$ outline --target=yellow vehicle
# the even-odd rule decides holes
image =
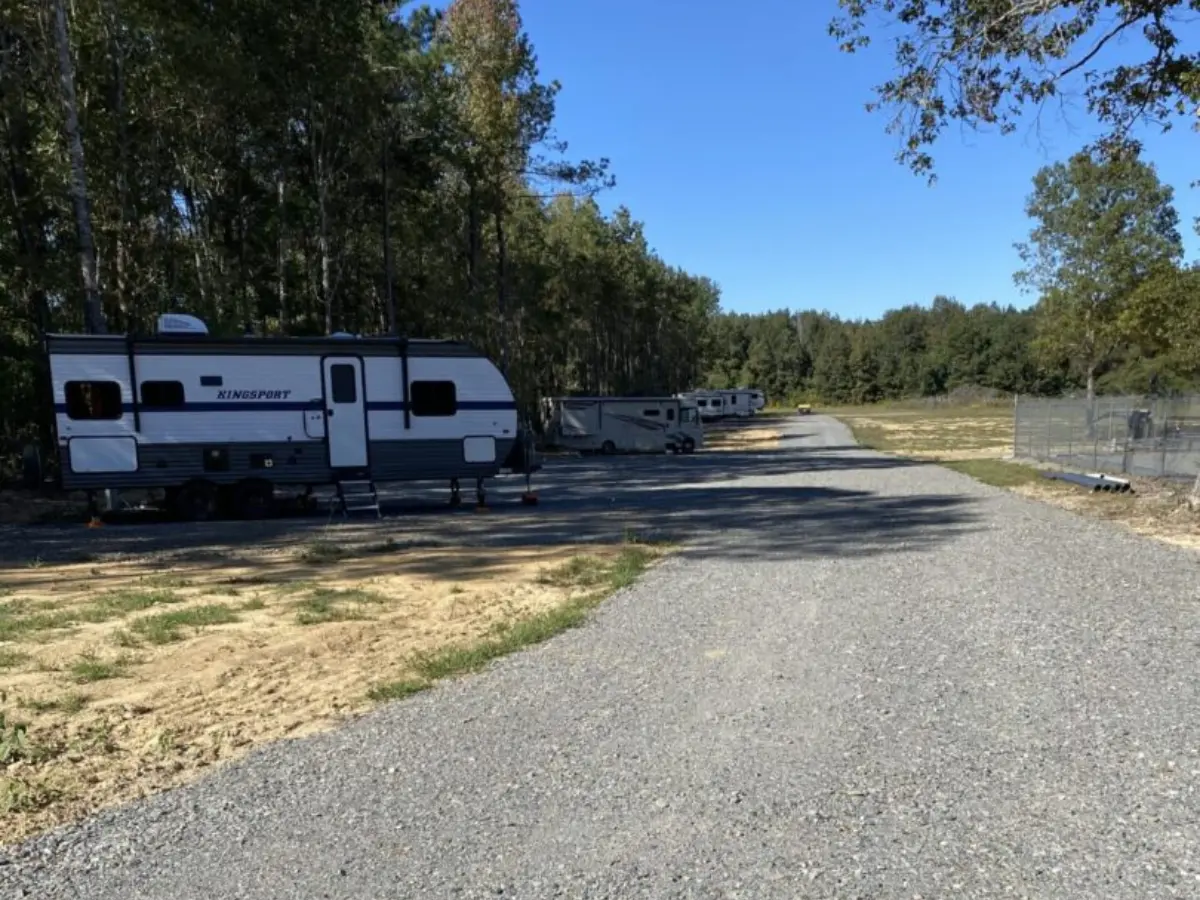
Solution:
[[[812,410],[811,406],[808,404],[801,404],[797,406],[797,415],[807,415],[811,414]]]

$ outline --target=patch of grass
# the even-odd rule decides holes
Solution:
[[[573,598],[553,609],[510,623],[507,627],[493,630],[490,636],[474,644],[455,646],[415,657],[413,669],[428,681],[477,670],[493,660],[528,646],[540,643],[562,632],[583,624],[589,612],[611,593],[632,584],[658,554],[646,547],[632,546],[624,549],[613,559],[588,556],[579,556],[544,574],[544,583],[562,587],[591,589],[587,594]]]
[[[81,711],[91,699],[89,695],[78,693],[70,693],[61,697],[48,700],[27,700],[20,702],[21,706],[36,712],[60,712],[70,715]]]
[[[167,590],[130,589],[111,592],[102,596],[93,607],[95,614],[109,617],[142,611],[156,606],[176,604],[182,602],[183,598]],[[104,619],[95,619],[96,622]]]
[[[120,629],[112,634],[112,641],[117,646],[129,649],[137,648],[142,646],[142,641],[129,631],[125,629]]]
[[[947,461],[940,463],[945,467],[969,476],[989,485],[1004,488],[1012,488],[1034,483],[1051,485],[1055,483],[1044,478],[1039,470],[1027,465],[999,460],[971,460]]]
[[[585,594],[574,597],[553,609],[512,622],[498,622],[489,629],[486,637],[473,643],[448,647],[415,656],[409,663],[419,678],[408,678],[376,685],[368,693],[369,699],[377,701],[401,699],[425,689],[436,680],[479,670],[495,659],[547,640],[565,631],[582,625],[590,612],[611,593],[631,584],[660,553],[646,545],[626,546],[615,558],[607,559],[594,556],[578,556],[538,577],[541,583],[562,587],[591,589]]]
[[[121,677],[125,675],[132,662],[131,658],[123,655],[111,660],[102,660],[93,653],[86,653],[73,663],[68,670],[71,680],[78,684],[84,684]]]
[[[212,604],[148,616],[135,621],[131,626],[131,630],[151,644],[161,645],[183,640],[183,628],[200,628],[217,625],[230,624],[240,620],[233,608],[220,604]]]
[[[29,655],[18,651],[6,648],[0,648],[0,670],[10,669],[19,666],[29,660]]]
[[[332,622],[360,620],[366,618],[364,607],[369,604],[377,605],[387,601],[385,597],[375,593],[359,589],[344,589],[316,588],[296,604],[297,608],[297,623],[303,625],[312,625]]]
[[[575,556],[566,562],[539,575],[537,581],[542,584],[567,588],[593,588],[606,585],[610,590],[617,590],[631,584],[643,571],[656,554],[648,545],[629,544],[614,558],[586,555]]]
[[[265,601],[259,597],[255,597],[242,602],[238,608],[244,611],[255,611],[264,609],[266,605]]]
[[[333,543],[329,541],[321,540],[308,545],[298,551],[297,556],[301,561],[311,564],[319,564],[340,561],[353,555],[348,548],[342,545]]]
[[[54,803],[62,794],[39,780],[2,776],[0,780],[0,815],[24,813],[32,813],[45,809]]]
[[[425,690],[431,686],[429,682],[415,679],[402,679],[394,681],[381,683],[374,686],[367,692],[368,699],[377,702],[383,702],[403,699]]]

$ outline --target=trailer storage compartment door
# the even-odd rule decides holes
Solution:
[[[69,440],[68,446],[71,471],[77,473],[115,473],[136,472],[138,468],[137,442],[131,437],[76,437]]]

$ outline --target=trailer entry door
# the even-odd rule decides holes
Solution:
[[[330,464],[332,468],[365,468],[368,464],[368,450],[365,401],[361,359],[354,357],[328,357],[323,360],[324,385],[326,406],[326,431],[329,449]]]

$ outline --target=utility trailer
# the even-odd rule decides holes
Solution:
[[[314,487],[334,485],[343,511],[352,495],[378,515],[377,482],[449,481],[452,505],[460,503],[459,481],[474,480],[479,504],[485,503],[485,480],[507,471],[528,477],[542,467],[529,432],[519,427],[516,402],[504,377],[491,361],[463,342],[347,335],[306,338],[216,337],[194,316],[161,315],[157,333],[151,336],[54,334],[45,338],[53,396],[61,488],[88,492],[162,488],[172,509],[183,518],[194,520],[229,514],[258,518],[270,512],[277,487],[302,488],[310,498]]]
[[[564,449],[609,454],[621,452],[690,453],[703,444],[703,432],[696,406],[674,397],[551,397],[542,401],[547,444]]]

